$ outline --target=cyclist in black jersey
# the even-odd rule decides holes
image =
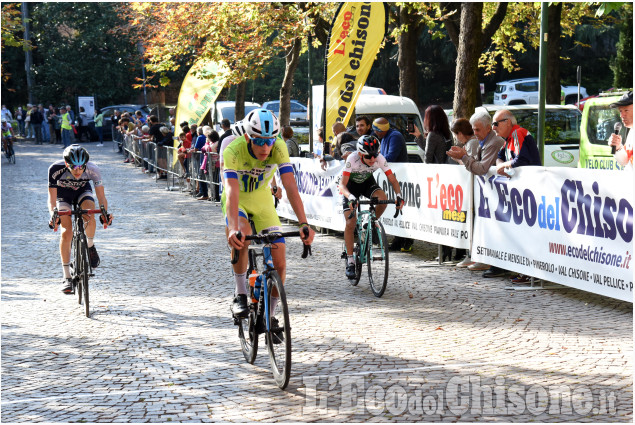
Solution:
[[[91,180],[95,187],[95,192],[99,205],[103,205],[107,211],[108,206],[100,171],[97,165],[89,160],[89,154],[82,146],[75,144],[67,147],[63,154],[63,160],[57,161],[50,166],[48,171],[49,183],[48,207],[51,214],[49,225],[56,228],[58,224],[62,227],[60,243],[60,252],[63,269],[64,279],[62,291],[67,294],[71,294],[73,290],[70,269],[70,260],[72,236],[72,217],[67,215],[58,217],[55,223],[53,213],[55,207],[60,211],[70,211],[73,204],[77,203],[81,209],[95,209],[95,200],[90,184]],[[96,227],[96,223],[93,215],[84,216],[85,229],[89,250],[90,263],[92,268],[98,267],[100,260],[93,242]],[[112,215],[108,213],[108,225],[112,224]],[[100,215],[100,220],[104,219]]]

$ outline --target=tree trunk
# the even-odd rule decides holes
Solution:
[[[247,83],[246,81],[243,81],[236,86],[235,109],[235,122],[242,120],[245,116],[245,95]]]
[[[476,91],[479,87],[478,70],[478,63],[482,47],[482,17],[483,3],[463,3],[461,10],[459,42],[457,53],[455,80],[455,89],[453,105],[454,115],[455,118],[469,118],[475,110],[477,99],[481,95]]]
[[[560,69],[560,41],[561,29],[560,25],[563,3],[552,3],[548,8],[548,21],[547,30],[548,34],[547,47],[546,92],[546,104],[560,104],[561,100]]]
[[[408,12],[408,8],[401,6],[399,12],[399,17],[401,25],[406,25],[405,31],[399,35],[398,46],[399,89],[400,95],[411,99],[418,105],[418,77],[416,61],[417,43],[420,31],[420,27],[418,19]]]
[[[298,66],[300,57],[300,52],[302,44],[302,39],[299,37],[294,39],[292,44],[285,50],[286,56],[285,58],[286,62],[285,73],[280,90],[280,109],[278,118],[282,127],[290,124],[290,109],[291,91],[293,84],[294,74]]]

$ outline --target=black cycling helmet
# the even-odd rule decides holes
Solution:
[[[357,150],[360,154],[374,156],[374,157],[378,156],[380,147],[380,142],[375,136],[371,135],[364,135],[359,138],[357,142]]]
[[[63,157],[65,161],[69,167],[78,166],[85,166],[89,160],[89,155],[86,149],[81,146],[77,144],[69,145],[63,152]]]

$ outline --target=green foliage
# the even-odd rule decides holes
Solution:
[[[630,3],[623,6],[622,11],[623,21],[620,30],[619,41],[617,44],[617,56],[615,62],[611,63],[611,69],[614,74],[613,86],[619,88],[631,88],[633,84],[633,5]]]
[[[95,95],[98,106],[130,101],[135,92],[132,86],[136,78],[141,78],[141,59],[134,43],[124,34],[112,32],[119,24],[115,3],[50,3],[32,3],[32,23],[33,43],[36,47],[34,54],[34,86],[33,91],[37,102],[50,102],[56,104],[66,102],[73,104],[76,95]]]

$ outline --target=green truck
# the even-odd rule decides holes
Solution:
[[[582,117],[578,167],[585,168],[607,170],[620,170],[624,168],[616,162],[611,152],[611,148],[608,144],[608,140],[611,134],[614,130],[615,123],[621,122],[620,114],[617,108],[611,108],[609,105],[619,100],[623,94],[627,92],[626,90],[617,92],[603,93],[596,97],[587,100],[584,106]],[[625,141],[628,129],[623,125],[620,134]]]

